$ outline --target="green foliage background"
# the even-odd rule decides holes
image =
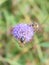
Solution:
[[[0,0],[0,65],[49,65],[49,0]],[[11,37],[11,32],[9,31],[13,28],[12,27],[19,23],[26,23],[30,24],[31,22],[35,22],[34,21],[38,23],[39,23],[40,27],[39,25],[39,31],[35,33],[34,38],[31,43],[27,44],[26,44],[22,47],[20,46],[18,41],[12,36]]]

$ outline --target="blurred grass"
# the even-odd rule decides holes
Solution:
[[[0,62],[1,60],[0,65],[49,65],[49,0],[0,0]],[[22,48],[20,45],[18,41],[12,36],[11,35],[10,29],[17,24],[22,23],[27,23],[29,24],[33,22],[35,22],[39,23],[39,31],[35,33],[34,37],[31,43],[27,44],[25,44]]]

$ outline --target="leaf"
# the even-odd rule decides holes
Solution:
[[[41,45],[39,46],[49,48],[49,42],[44,42],[39,44]]]
[[[25,14],[27,14],[28,13],[30,9],[29,8],[29,4],[26,2],[20,5],[20,13]]]
[[[43,24],[45,24],[44,27],[45,27],[44,30],[45,32],[49,32],[49,16],[48,16],[45,23]]]
[[[0,0],[0,5],[1,5],[5,2],[7,1],[5,0]]]
[[[16,23],[16,21],[13,15],[12,15],[6,10],[3,11],[3,13],[7,24],[7,28],[9,25],[15,25]]]
[[[0,42],[0,48],[4,47],[3,46],[2,42],[1,44]]]
[[[13,60],[11,60],[7,58],[0,57],[0,61],[3,61],[9,63],[11,65],[22,65],[17,62]]]

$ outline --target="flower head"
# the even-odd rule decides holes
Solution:
[[[29,42],[32,38],[34,34],[34,30],[33,27],[28,24],[24,24],[23,23],[16,25],[13,29],[12,33],[13,35],[16,39],[21,41],[22,39],[22,41],[25,40],[25,42]]]

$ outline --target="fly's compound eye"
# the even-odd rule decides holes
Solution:
[[[22,36],[20,40],[22,44],[25,40],[26,39]]]

